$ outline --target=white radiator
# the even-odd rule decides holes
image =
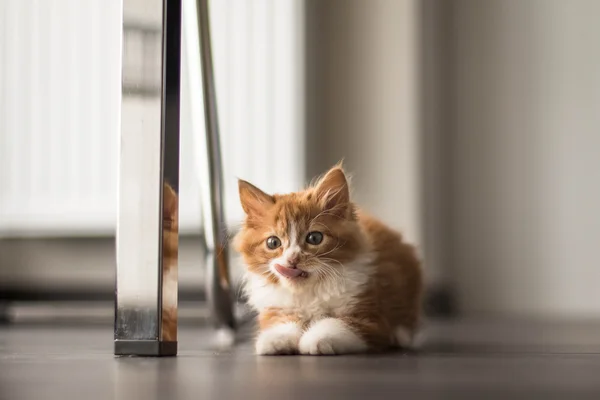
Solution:
[[[116,221],[117,147],[120,127],[121,69],[120,47],[122,23],[121,1],[112,0],[1,0],[0,5],[0,236],[49,235],[101,235],[113,233]],[[237,202],[236,176],[247,178],[270,191],[293,190],[304,182],[303,107],[302,0],[222,0],[211,2],[213,43],[225,169],[226,210],[232,225],[241,218],[241,210]],[[203,135],[202,107],[198,100],[197,39],[190,28],[189,11],[184,15],[181,135],[181,231],[198,231],[201,225],[199,188],[194,167],[195,148],[193,135]],[[134,109],[143,101],[156,101],[146,97],[138,96],[123,99],[123,120],[135,116]],[[140,9],[125,9],[125,19],[144,24],[143,1],[138,1]],[[195,2],[184,0],[184,11]]]

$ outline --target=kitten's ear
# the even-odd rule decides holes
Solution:
[[[261,214],[271,207],[275,202],[274,198],[248,182],[243,180],[239,179],[238,184],[240,201],[243,209],[247,215]]]
[[[341,214],[345,214],[350,201],[349,187],[347,179],[341,165],[337,165],[329,170],[318,182],[315,187],[315,193],[325,209],[334,210],[332,209],[339,210]]]

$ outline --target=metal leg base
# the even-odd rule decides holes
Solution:
[[[173,356],[177,355],[178,343],[176,342],[167,342],[155,340],[115,340],[114,345],[114,354],[120,356]]]

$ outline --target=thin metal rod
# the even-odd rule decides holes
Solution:
[[[208,0],[196,0],[197,7],[201,65],[204,100],[206,143],[209,181],[207,187],[210,192],[210,201],[202,206],[209,208],[210,221],[205,221],[205,236],[208,249],[207,264],[207,277],[206,286],[208,299],[214,323],[218,328],[222,327],[235,328],[235,320],[233,311],[232,292],[229,271],[227,228],[224,209],[222,164],[216,95],[213,67],[210,32]]]

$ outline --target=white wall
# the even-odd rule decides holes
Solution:
[[[159,21],[156,15],[148,12],[147,1],[131,0],[122,1],[110,0],[0,0],[0,188],[0,237],[35,236],[112,235],[116,224],[118,145],[120,128],[119,113],[126,129],[140,129],[139,109],[147,102],[157,102],[157,98],[124,95],[121,111],[121,35],[123,21],[156,28]],[[226,211],[233,225],[243,216],[237,196],[237,177],[245,177],[268,190],[291,191],[303,183],[303,143],[302,2],[298,0],[224,0],[211,3],[212,33],[225,171]],[[192,102],[202,90],[197,84],[201,72],[192,63],[199,50],[191,41],[197,33],[193,29],[182,39],[188,52],[183,55],[180,198],[181,229],[185,232],[200,232],[200,186],[194,160],[204,155],[197,152],[194,135],[204,135],[203,102]],[[195,13],[187,13],[185,20],[195,20]],[[196,2],[185,0],[185,7]],[[142,51],[131,56],[142,58]]]
[[[116,160],[120,90],[120,8],[118,2],[63,0],[58,1],[4,0],[0,2],[0,188],[0,234],[34,230],[45,231],[67,227],[73,231],[86,231],[85,220],[103,231],[114,219],[114,213],[105,207],[115,199]]]
[[[270,192],[287,192],[297,190],[304,182],[304,101],[303,2],[299,0],[223,0],[210,3],[212,47],[224,169],[225,212],[231,225],[237,226],[244,216],[239,202],[237,179],[243,178]],[[198,47],[195,0],[183,0],[183,34],[181,130],[192,138],[190,147],[198,157],[189,164],[197,166],[198,177],[208,177],[208,172],[202,168],[204,149],[201,143],[205,127],[200,63]]]
[[[454,2],[452,18],[452,63],[449,67],[452,117],[451,158],[451,233],[452,275],[463,310],[469,312],[564,316],[600,316],[600,264],[598,253],[600,238],[600,23],[600,1],[502,0],[496,1],[459,0]]]

